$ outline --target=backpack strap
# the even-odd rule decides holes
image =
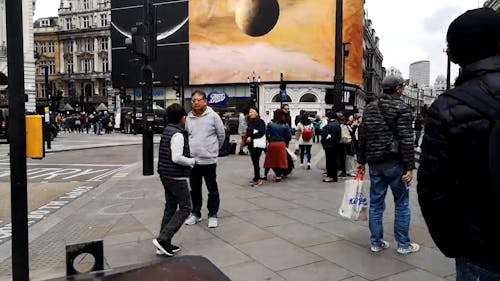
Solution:
[[[482,80],[478,80],[479,86],[483,92],[482,94],[474,95],[470,94],[468,91],[455,88],[449,92],[444,94],[445,95],[451,97],[464,103],[469,106],[483,115],[492,122],[496,122],[496,120],[500,119],[500,100],[494,97],[500,95],[499,91],[495,91],[490,87]]]

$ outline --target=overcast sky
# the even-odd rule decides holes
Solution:
[[[408,78],[410,63],[421,60],[431,60],[431,85],[438,74],[446,75],[446,56],[443,51],[446,47],[446,33],[449,23],[455,18],[467,10],[476,8],[480,5],[482,6],[485,0],[366,0],[365,8],[380,40],[380,48],[384,57],[383,65],[387,68],[393,66],[397,68]],[[35,18],[53,16],[57,16],[57,10],[60,4],[60,0],[36,0]],[[455,66],[452,69],[452,79],[459,72]]]

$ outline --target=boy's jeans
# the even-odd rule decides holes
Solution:
[[[403,165],[399,164],[391,168],[382,170],[377,170],[370,167],[370,178],[371,182],[370,193],[370,209],[369,226],[371,233],[371,245],[380,247],[382,246],[383,230],[383,213],[385,209],[385,199],[388,187],[390,186],[392,191],[395,203],[395,211],[394,234],[396,240],[399,248],[408,248],[410,243],[409,232],[410,218],[409,195],[409,190],[401,178],[406,172]]]

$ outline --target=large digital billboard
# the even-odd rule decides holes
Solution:
[[[187,80],[189,73],[189,35],[188,12],[188,1],[168,0],[152,0],[157,11],[157,41],[157,59],[152,65],[154,72],[154,79],[155,85],[161,86],[172,85],[172,75],[181,75]],[[142,65],[142,60],[132,54],[125,46],[125,39],[131,36],[130,31],[133,26],[138,22],[142,22],[143,13],[142,0],[121,0],[117,1],[112,1],[112,26],[111,30],[112,44],[113,49],[112,54],[112,78],[114,87],[120,87],[131,88],[138,87],[142,77],[141,69]]]
[[[277,81],[283,72],[287,81],[332,81],[334,74],[335,26],[336,1],[328,0],[189,0],[190,17],[189,22],[190,35],[189,62],[191,84],[231,83],[246,82],[248,76],[254,71],[264,81]],[[360,85],[362,81],[363,29],[363,0],[344,1],[344,35],[343,42],[351,42],[349,56],[346,60],[346,82]]]

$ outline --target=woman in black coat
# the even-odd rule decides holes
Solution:
[[[250,154],[254,170],[253,185],[255,186],[259,186],[263,184],[260,174],[260,157],[264,148],[259,147],[255,147],[254,142],[257,139],[259,139],[265,136],[266,128],[265,122],[260,118],[256,109],[254,108],[250,108],[247,122],[248,126],[246,136],[246,141]]]

